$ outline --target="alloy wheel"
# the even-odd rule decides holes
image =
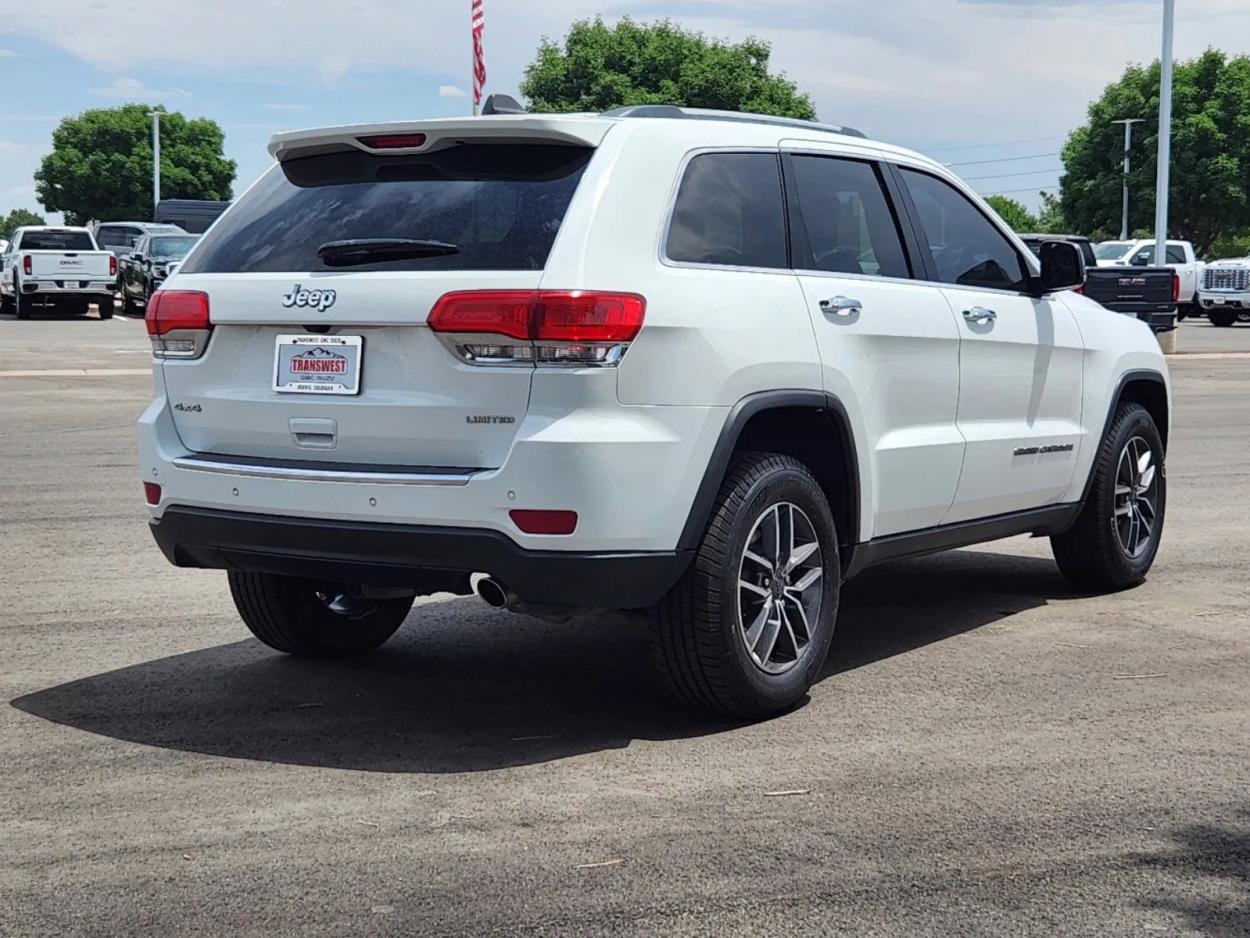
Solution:
[[[1158,475],[1153,452],[1146,439],[1135,435],[1125,445],[1118,463],[1115,486],[1114,509],[1114,522],[1120,546],[1128,557],[1136,559],[1145,553],[1154,537],[1157,518],[1158,498]]]
[[[769,674],[785,673],[804,659],[812,643],[812,631],[819,619],[823,594],[823,557],[813,524],[801,508],[788,501],[768,506],[753,525],[743,550],[738,573],[738,625],[748,653],[757,667]]]

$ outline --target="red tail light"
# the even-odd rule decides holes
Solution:
[[[1174,273],[1172,279],[1172,302],[1179,302],[1180,292],[1180,279],[1178,274]]]
[[[531,324],[537,291],[464,291],[445,294],[436,304],[427,321],[432,331],[444,333],[472,333],[498,335],[525,340],[531,339]]]
[[[1085,290],[1084,285],[1082,284],[1073,288],[1073,292],[1080,294],[1084,294]]]
[[[116,276],[117,272],[117,260],[115,255],[110,255],[109,260],[109,272],[110,276]]]
[[[206,345],[212,328],[208,294],[197,291],[156,290],[149,301],[145,315],[146,328],[152,343],[154,356],[160,358],[198,358]]]
[[[642,326],[646,301],[639,295],[580,291],[541,291],[538,296],[534,326],[534,338],[541,341],[600,342],[628,342],[636,337]]]
[[[510,518],[522,532],[530,534],[547,535],[568,535],[573,533],[576,528],[578,517],[577,512],[566,510],[537,510],[515,509],[509,512]]]
[[[455,341],[454,348],[464,359],[477,363],[521,363],[535,360],[547,364],[615,365],[643,326],[646,299],[635,294],[594,291],[533,291],[487,290],[448,293],[439,299],[426,322],[433,331],[447,336],[504,337],[526,344]]]
[[[31,275],[33,271],[32,257],[29,255],[24,255],[22,259],[23,270],[26,275]]]

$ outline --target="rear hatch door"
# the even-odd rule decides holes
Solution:
[[[205,353],[197,361],[165,361],[162,371],[178,432],[189,451],[216,455],[357,464],[371,467],[495,468],[503,463],[527,408],[533,369],[530,365],[480,366],[466,362],[425,326],[438,297],[460,289],[535,289],[567,208],[593,152],[589,144],[539,138],[478,141],[469,134],[420,134],[421,146],[399,146],[394,153],[339,139],[284,148],[281,161],[219,220],[188,257],[167,289],[208,294],[213,330]],[[413,145],[418,135],[389,133],[385,141]],[[358,250],[345,242],[373,241]]]

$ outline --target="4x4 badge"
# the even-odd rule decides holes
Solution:
[[[305,290],[297,282],[288,294],[282,295],[282,305],[286,308],[300,307],[313,308],[319,311],[323,312],[333,306],[337,298],[336,290]]]

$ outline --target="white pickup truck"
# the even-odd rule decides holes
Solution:
[[[86,314],[91,303],[97,303],[101,320],[112,318],[117,270],[117,259],[110,251],[100,250],[88,228],[41,226],[18,228],[0,258],[0,312],[15,312],[18,319],[29,319],[37,304],[52,305],[57,311],[78,315]]]
[[[1204,265],[1198,258],[1191,242],[1170,239],[1167,243],[1165,266],[1170,267],[1176,272],[1180,281],[1178,299],[1178,319],[1184,319],[1188,315],[1196,315],[1200,312],[1198,296]],[[1149,238],[1130,241],[1109,241],[1098,244],[1095,249],[1098,266],[1129,266],[1154,267],[1154,255],[1155,241]]]
[[[1206,265],[1199,292],[1199,299],[1202,308],[1213,326],[1228,327],[1237,322],[1250,323],[1250,257],[1214,261]]]

